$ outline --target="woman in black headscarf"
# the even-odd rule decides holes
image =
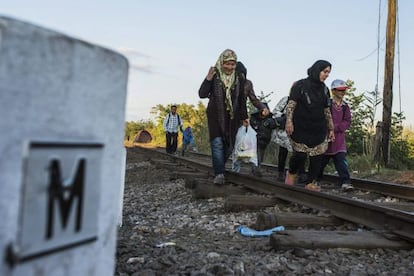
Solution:
[[[307,155],[309,155],[310,162],[308,178],[306,188],[311,190],[320,191],[320,187],[316,181],[320,168],[322,155],[326,150],[328,145],[328,141],[334,140],[333,124],[331,114],[329,108],[329,90],[324,83],[328,76],[331,70],[331,65],[328,61],[322,60],[318,60],[307,71],[308,77],[295,82],[291,89],[287,110],[287,118],[285,130],[290,137],[292,146],[294,151],[289,163],[289,170],[286,176],[285,184],[292,185],[295,183],[296,174],[299,168],[304,165]]]

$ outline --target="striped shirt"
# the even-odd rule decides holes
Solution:
[[[177,133],[179,128],[183,126],[181,121],[181,117],[180,119],[178,119],[179,115],[177,114],[174,115],[170,113],[165,117],[163,125],[164,131],[172,133]]]

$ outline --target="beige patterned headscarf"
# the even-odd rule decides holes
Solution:
[[[233,109],[231,97],[231,89],[234,84],[236,80],[236,75],[235,70],[229,75],[225,74],[222,70],[222,65],[227,61],[233,61],[237,62],[237,57],[236,53],[232,50],[231,49],[227,49],[222,52],[217,61],[215,67],[217,68],[219,75],[219,77],[225,88],[226,104],[227,111],[228,111],[232,119],[233,117]]]

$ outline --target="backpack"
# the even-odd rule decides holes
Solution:
[[[342,103],[342,109],[343,113],[342,120],[344,120],[345,116],[346,108],[348,105],[345,101],[342,101],[343,105]],[[331,113],[332,115],[332,102],[333,102],[332,98],[329,98],[329,105]]]
[[[289,100],[289,98],[288,96],[286,103],[282,109],[281,108],[282,115],[279,117],[275,118],[277,127],[282,130],[285,129],[287,117],[286,114],[286,108],[288,104]]]
[[[177,112],[176,116],[177,114],[178,124],[180,127],[181,125],[181,120],[179,115]],[[168,115],[167,123],[166,121],[166,126],[168,126],[171,114],[170,112]]]

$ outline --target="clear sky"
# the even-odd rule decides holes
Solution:
[[[272,109],[280,98],[288,94],[289,88],[295,80],[306,77],[306,70],[317,59],[329,60],[333,65],[331,74],[326,82],[327,86],[336,78],[353,80],[358,93],[374,90],[377,82],[377,58],[378,22],[380,17],[380,40],[378,86],[382,97],[384,73],[385,37],[387,10],[387,0],[371,0],[257,0],[253,1],[217,0],[202,1],[192,0],[73,0],[69,1],[51,0],[0,0],[0,15],[9,16],[62,32],[68,35],[121,52],[130,60],[130,67],[126,120],[133,121],[152,118],[150,113],[151,107],[161,104],[180,103],[196,104],[199,100],[198,89],[208,70],[216,61],[220,53],[227,48],[233,49],[248,69],[248,78],[253,81],[256,94],[273,92],[269,105]],[[399,0],[399,46],[400,74],[398,70],[398,44],[396,48],[393,111],[399,111],[401,94],[401,109],[407,117],[406,124],[414,126],[414,82],[410,78],[414,77],[414,38],[412,31],[414,24],[414,0]],[[376,117],[382,119],[382,103]]]

